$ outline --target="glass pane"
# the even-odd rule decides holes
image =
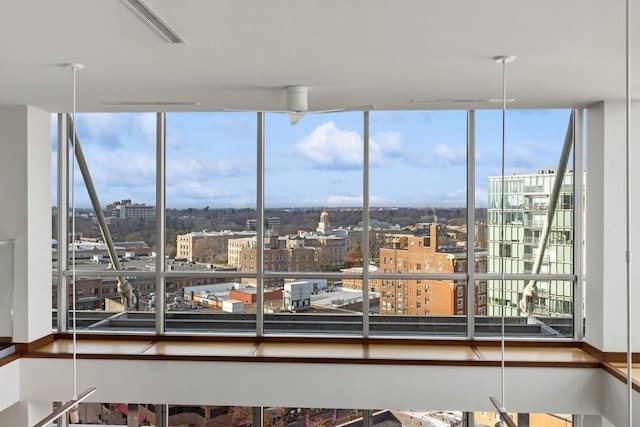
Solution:
[[[569,427],[573,425],[573,416],[570,414],[555,414],[533,413],[509,413],[513,421],[519,426],[537,426],[560,427]],[[500,420],[499,414],[492,412],[473,412],[475,426],[480,427],[494,427]]]
[[[13,320],[14,282],[13,278],[14,258],[14,246],[12,241],[0,239],[0,292],[3,296],[0,300],[0,350],[13,340]]]
[[[223,426],[248,427],[253,425],[253,409],[250,407],[242,407],[199,405],[168,405],[168,427],[196,426]]]
[[[171,332],[187,332],[196,333],[209,332],[225,334],[242,333],[255,333],[256,327],[255,320],[257,288],[254,284],[243,282],[234,277],[225,277],[221,276],[209,277],[191,277],[167,278],[166,283],[167,296],[166,305],[166,331]],[[155,297],[150,303],[155,305]]]
[[[82,150],[86,163],[86,171],[82,171],[77,162],[71,157],[68,162],[75,164],[75,196],[76,215],[69,231],[75,226],[75,234],[69,248],[70,257],[75,257],[75,268],[84,272],[77,274],[75,299],[79,328],[137,329],[155,329],[147,321],[138,321],[137,312],[141,311],[141,299],[155,289],[155,280],[147,275],[137,276],[132,272],[151,271],[154,267],[156,233],[155,218],[155,159],[156,155],[155,114],[102,114],[77,114],[76,119],[77,143]],[[121,282],[115,276],[105,276],[102,272],[112,273],[119,270],[123,272]],[[91,181],[95,189],[96,197],[92,200],[87,185]],[[111,315],[110,322],[94,323]],[[73,310],[73,300],[70,293],[69,310]],[[113,243],[113,254],[108,245],[108,237]],[[69,277],[69,293],[72,289],[72,279]],[[126,302],[122,300],[122,294],[127,296]],[[70,312],[69,323],[73,319]],[[116,312],[122,313],[113,317]]]
[[[57,298],[54,298],[57,294],[57,278],[56,276],[58,267],[57,256],[57,247],[58,243],[57,228],[58,214],[59,212],[57,196],[58,164],[57,158],[58,154],[57,123],[57,114],[51,114],[51,135],[50,139],[51,153],[51,206],[52,244],[51,248],[52,252],[52,295],[54,295],[52,302],[52,315],[54,320],[57,316]],[[55,320],[52,327],[55,329],[57,325]]]
[[[430,410],[402,410],[384,409],[382,410],[377,410],[373,412],[371,425],[376,426],[376,425],[403,426],[442,427],[453,427],[472,426],[474,423],[467,423],[467,418],[468,414],[462,411]]]
[[[229,259],[228,240],[255,237],[256,169],[256,113],[172,113],[167,115],[166,186],[167,221],[166,250],[169,257],[190,264],[196,271],[201,265],[239,268],[238,258]]]
[[[362,334],[362,290],[343,288],[339,273],[346,267],[357,265],[361,257],[356,255],[362,232],[358,227],[362,220],[363,112],[308,114],[292,127],[286,114],[267,114],[265,120],[265,200],[267,221],[273,220],[279,228],[265,226],[264,275],[265,302],[269,294],[278,291],[283,294],[280,303],[266,306],[265,331],[277,333],[335,333]]]
[[[172,113],[167,115],[166,181],[166,269],[168,275],[166,281],[166,330],[171,331],[210,332],[255,332],[256,268],[255,264],[256,234],[256,147],[257,113]],[[190,272],[198,272],[198,277],[189,276]]]
[[[379,334],[466,334],[466,281],[455,278],[454,274],[463,274],[467,272],[466,237],[466,111],[416,111],[412,112],[372,112],[370,118],[371,128],[370,155],[370,238],[369,253],[371,265],[370,290],[379,295],[379,303],[371,320],[371,332]],[[384,274],[394,274],[393,278],[384,278]]]
[[[560,327],[559,336],[572,336],[573,296],[573,248],[574,200],[572,159],[573,147],[569,147],[569,155],[562,164],[561,157],[571,110],[554,110],[534,111],[507,111],[504,178],[501,169],[502,115],[501,111],[478,111],[476,118],[476,199],[479,209],[486,208],[486,224],[479,213],[476,233],[484,237],[478,240],[477,253],[487,251],[487,273],[505,274],[505,280],[487,280],[487,316],[506,316],[515,324],[527,324],[527,318],[532,316],[538,321],[554,327],[558,322],[569,325]],[[516,274],[541,274],[538,280],[516,280]],[[566,280],[550,280],[543,275],[566,275]],[[562,180],[558,186],[553,186],[558,178]],[[483,322],[477,321],[479,329]]]
[[[110,331],[155,331],[155,315],[152,307],[148,302],[154,293],[155,287],[155,278],[148,276],[135,276],[135,270],[144,271],[141,266],[131,267],[125,278],[132,287],[137,298],[133,305],[126,309],[118,289],[118,278],[110,276],[98,276],[84,273],[77,275],[75,300],[76,308],[76,329]],[[73,296],[72,292],[73,280],[69,278],[69,287],[68,298],[69,310],[68,325],[69,329],[73,329]],[[96,275],[100,273],[100,266],[92,266],[86,262],[78,261],[77,268],[86,271],[94,270]]]
[[[317,408],[297,408],[272,407],[263,409],[263,417],[264,427],[284,427],[288,426],[295,427],[326,427],[338,425],[345,426],[352,422],[358,425],[362,425],[363,410],[353,409]]]
[[[363,115],[359,113],[308,114],[296,126],[290,126],[287,115],[267,114],[265,122],[265,203],[270,212],[284,211],[279,217],[280,229],[271,234],[269,249],[283,250],[291,255],[281,271],[335,272],[344,266],[346,253],[350,247],[349,228],[355,226],[362,218],[362,164],[363,158],[362,121]],[[275,265],[273,270],[265,266],[265,271],[278,271]],[[273,259],[265,254],[265,263]]]
[[[102,425],[106,424],[115,425],[127,425],[127,420],[128,406],[124,403],[89,403],[81,402],[78,406],[78,412],[80,423],[84,425]]]

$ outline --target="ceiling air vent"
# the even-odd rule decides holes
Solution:
[[[186,42],[162,20],[150,7],[141,0],[121,0],[123,4],[130,8],[133,12],[149,26],[166,42],[176,44],[183,44]]]

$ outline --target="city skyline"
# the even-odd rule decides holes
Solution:
[[[466,111],[371,111],[370,116],[370,207],[466,207],[467,154],[466,141]],[[358,207],[362,205],[363,120],[361,112],[308,114],[295,126],[291,127],[286,114],[267,113],[265,120],[265,208],[328,207]],[[167,113],[167,169],[166,202],[168,208],[256,208],[256,113]],[[76,115],[78,134],[101,204],[105,205],[116,200],[130,199],[135,203],[155,204],[155,113],[95,113]],[[570,110],[507,110],[505,156],[505,174],[535,173],[538,169],[555,169],[566,130]],[[488,176],[501,175],[502,113],[499,109],[476,111],[476,128],[475,195],[476,207],[486,208]],[[56,115],[52,119],[52,205],[56,204]],[[80,174],[76,169],[76,206],[83,209],[90,206]]]

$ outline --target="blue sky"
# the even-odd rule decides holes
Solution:
[[[372,111],[370,115],[370,200],[371,206],[466,207],[466,111]],[[363,124],[361,111],[323,114],[307,114],[292,128],[285,114],[267,113],[265,121],[265,203],[267,207],[354,207],[362,204]],[[256,207],[256,113],[169,113],[167,117],[167,206],[179,208]],[[77,115],[78,134],[102,205],[126,198],[139,203],[155,204],[155,114],[94,113]],[[506,174],[526,173],[555,168],[565,134],[569,115],[569,110],[513,110],[507,112]],[[476,113],[476,205],[487,206],[487,177],[501,174],[502,112],[497,110]],[[89,207],[86,190],[77,172],[76,197],[78,207]],[[52,166],[55,179],[55,125],[52,137]],[[52,190],[55,206],[55,184]]]

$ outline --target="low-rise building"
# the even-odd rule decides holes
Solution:
[[[135,218],[150,219],[155,218],[156,214],[155,206],[149,206],[143,203],[134,203],[129,199],[125,199],[121,201],[116,201],[106,206],[106,217],[125,219],[130,218]]]
[[[199,262],[215,264],[220,263],[227,264],[228,260],[228,241],[231,239],[255,236],[255,232],[251,231],[234,231],[225,230],[221,231],[211,231],[193,232],[176,236],[176,258],[185,259],[190,262]]]

